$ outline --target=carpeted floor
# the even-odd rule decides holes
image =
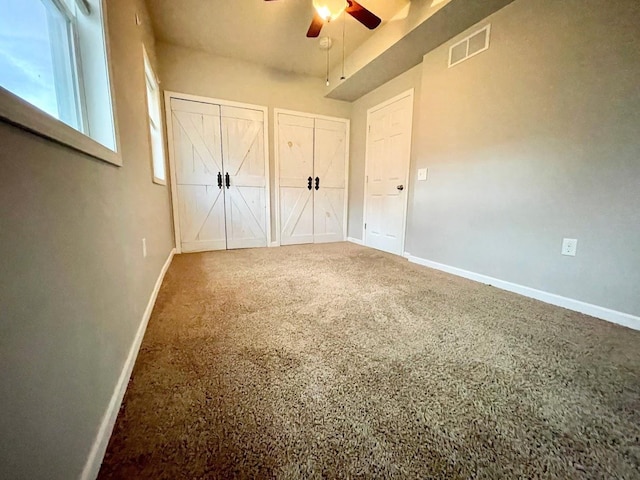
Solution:
[[[162,286],[99,477],[124,479],[339,478],[492,478],[640,479],[640,333],[414,264],[403,259],[354,245],[343,243],[182,255],[175,258]]]

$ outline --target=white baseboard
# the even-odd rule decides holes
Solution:
[[[129,353],[102,421],[81,476],[81,480],[94,480],[98,475],[119,410],[144,336],[145,331],[165,275],[176,252],[175,247],[170,253],[159,275],[144,313]]]
[[[591,304],[539,290],[505,281],[484,275],[413,256],[409,256],[408,260],[413,263],[439,270],[482,283],[491,285],[497,288],[515,293],[547,303],[582,313],[617,324],[637,330],[640,330],[640,317]]]
[[[347,237],[347,241],[358,245],[363,245],[363,241],[360,239],[355,238],[351,237]]]

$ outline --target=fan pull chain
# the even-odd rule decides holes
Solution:
[[[326,53],[326,86],[328,87],[330,86],[329,73],[329,65],[330,61],[329,52],[330,48],[327,48]]]
[[[342,74],[340,78],[341,81],[344,81],[346,79],[345,72],[345,55],[346,47],[345,40],[346,34],[345,36],[346,26],[346,14],[343,14],[343,18],[342,47]]]

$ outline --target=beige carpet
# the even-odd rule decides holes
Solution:
[[[162,286],[102,468],[100,478],[142,479],[255,478],[302,479],[339,478],[487,478],[498,479],[533,478],[640,479],[640,333],[628,329],[416,265],[401,258],[349,244],[317,245],[182,255],[175,258]]]

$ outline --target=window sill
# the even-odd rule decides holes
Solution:
[[[168,185],[167,184],[166,180],[161,179],[154,176],[153,179],[153,183],[159,185],[164,186]]]
[[[97,142],[90,137],[76,130],[57,119],[51,116],[18,97],[0,86],[0,120],[17,126],[45,138],[49,139],[95,158],[117,166],[122,166],[122,158],[120,154]]]

